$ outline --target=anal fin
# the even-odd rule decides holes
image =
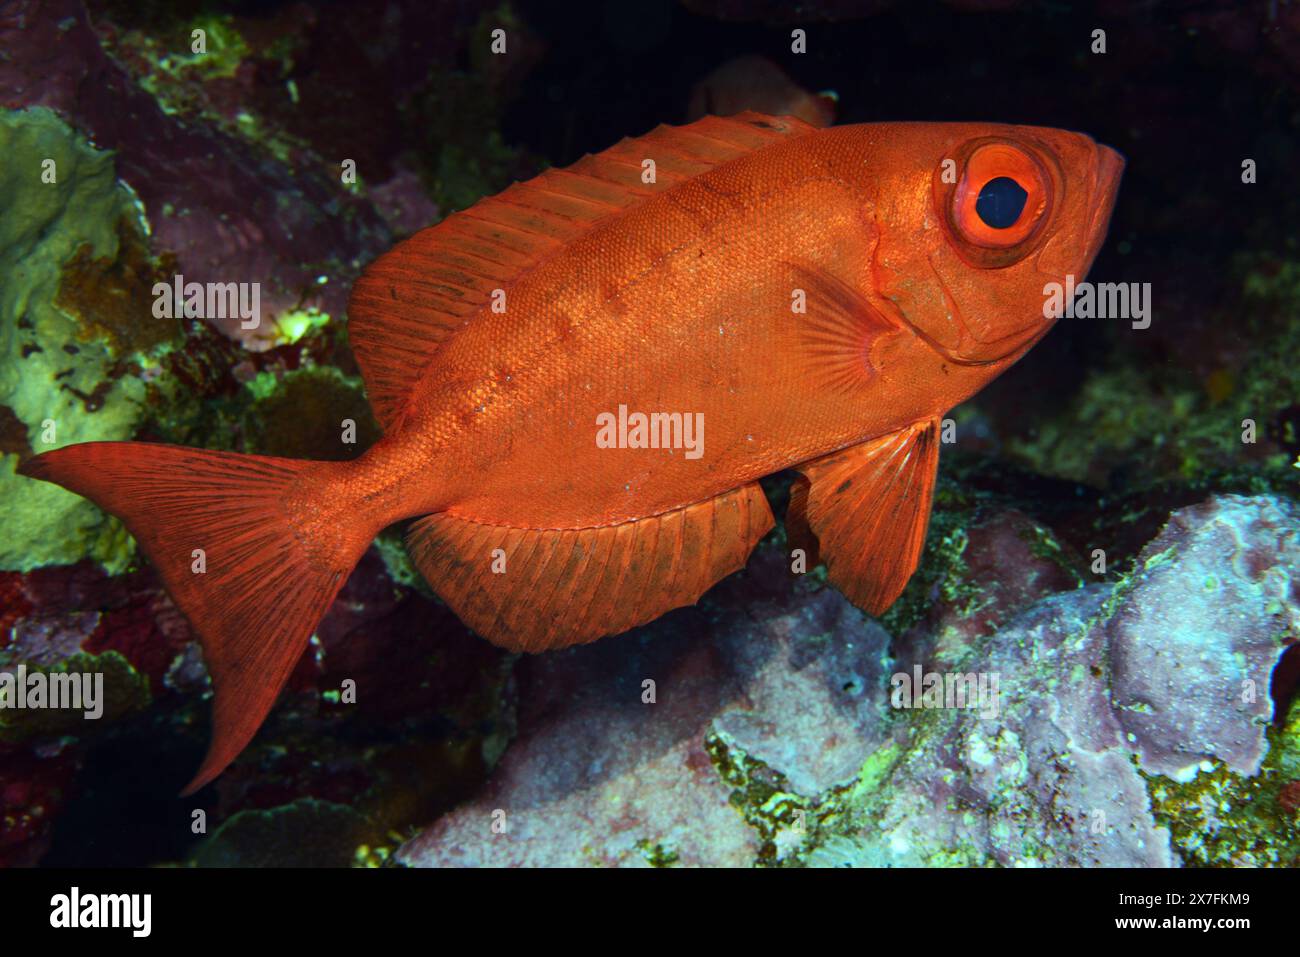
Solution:
[[[408,535],[408,550],[423,576],[464,622],[483,637],[510,650],[536,652],[588,642],[644,624],[677,607],[692,604],[712,585],[743,566],[751,550],[773,525],[772,512],[758,483],[752,483],[714,498],[659,515],[615,525],[580,529],[532,529],[479,523],[444,512],[416,521]]]
[[[927,420],[798,467],[801,475],[792,488],[787,523],[791,541],[815,544],[817,555],[827,566],[829,580],[857,605],[875,616],[883,612],[898,598],[918,564],[924,544],[936,478],[938,457],[937,420]]]

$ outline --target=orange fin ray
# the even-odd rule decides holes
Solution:
[[[412,388],[442,342],[457,332],[488,304],[495,289],[506,289],[517,277],[588,231],[666,189],[781,138],[813,132],[815,128],[792,117],[775,118],[749,112],[730,118],[707,117],[683,127],[661,126],[642,137],[626,139],[599,154],[586,156],[568,168],[546,171],[410,237],[370,264],[354,285],[348,307],[350,339],[377,419],[387,430],[400,418]],[[655,183],[642,182],[642,162],[649,157],[656,161]]]
[[[468,626],[495,644],[516,651],[536,652],[584,643],[647,623],[673,608],[695,603],[710,586],[743,566],[751,550],[773,525],[772,513],[759,484],[754,483],[705,501],[660,515],[609,526],[579,529],[527,529],[483,524],[442,512],[416,522],[408,535],[408,549],[415,564],[433,588]]]
[[[879,337],[898,331],[901,326],[874,306],[855,289],[829,272],[814,266],[791,262],[786,264],[792,271],[795,288],[803,289],[807,297],[805,314],[794,316],[798,341],[797,351],[803,358],[807,367],[810,384],[842,393],[854,394],[865,388],[874,371],[870,363],[871,348]]]
[[[248,744],[264,720],[305,649],[313,631],[367,545],[360,535],[347,539],[338,555],[303,543],[284,506],[284,492],[319,463],[134,442],[95,442],[59,448],[26,461],[20,468],[22,474],[58,484],[89,499],[121,519],[157,570],[171,597],[197,631],[214,688],[212,742],[201,767],[183,793],[189,795],[217,776]]]
[[[792,543],[810,542],[827,567],[829,580],[856,605],[876,616],[885,611],[898,598],[920,561],[930,514],[938,460],[937,420],[929,420],[800,466],[801,477],[792,488],[787,523]]]

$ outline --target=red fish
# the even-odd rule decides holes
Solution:
[[[700,80],[693,89],[687,108],[687,119],[692,120],[708,115],[729,116],[749,111],[796,117],[818,128],[830,126],[835,120],[837,97],[831,90],[812,95],[800,87],[775,63],[761,56],[748,55],[729,60]]]
[[[939,419],[1022,356],[1052,325],[1043,287],[1085,274],[1103,240],[1123,163],[1117,153],[1076,132],[983,123],[885,123],[818,130],[798,120],[750,114],[658,130],[510,188],[406,240],[370,266],[353,288],[349,314],[351,338],[384,437],[350,463],[302,461],[129,442],[76,444],[31,458],[21,471],[83,494],[123,520],[200,636],[215,689],[213,742],[187,794],[217,776],[253,737],[342,583],[379,529],[412,517],[408,550],[435,591],[478,633],[507,648],[538,652],[619,633],[696,599],[738,567],[774,522],[758,479],[789,467],[800,470],[787,519],[793,532],[815,543],[832,582],[872,614],[889,607],[917,567],[937,468]]]

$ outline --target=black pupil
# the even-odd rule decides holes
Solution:
[[[980,192],[976,202],[976,211],[981,220],[990,227],[996,229],[1004,229],[1013,226],[1019,219],[1024,208],[1028,194],[1016,181],[1008,177],[998,177],[987,182]]]

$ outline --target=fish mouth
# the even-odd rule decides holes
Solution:
[[[990,365],[1000,360],[1000,358],[973,358],[964,356],[955,350],[942,344],[914,323],[905,319],[906,327],[935,352],[952,365],[972,367]]]
[[[906,315],[904,311],[893,304],[894,310],[906,327],[949,363],[959,366],[973,367],[988,366],[1004,361],[1010,355],[1027,351],[1049,330],[1050,322],[1039,327],[1033,325],[993,340],[980,340],[972,332],[962,310],[931,255],[928,260],[932,277],[937,282],[950,316],[960,330],[958,345],[948,346],[942,343]],[[964,350],[973,348],[978,354],[965,354]],[[997,350],[995,354],[984,354],[990,350]]]

